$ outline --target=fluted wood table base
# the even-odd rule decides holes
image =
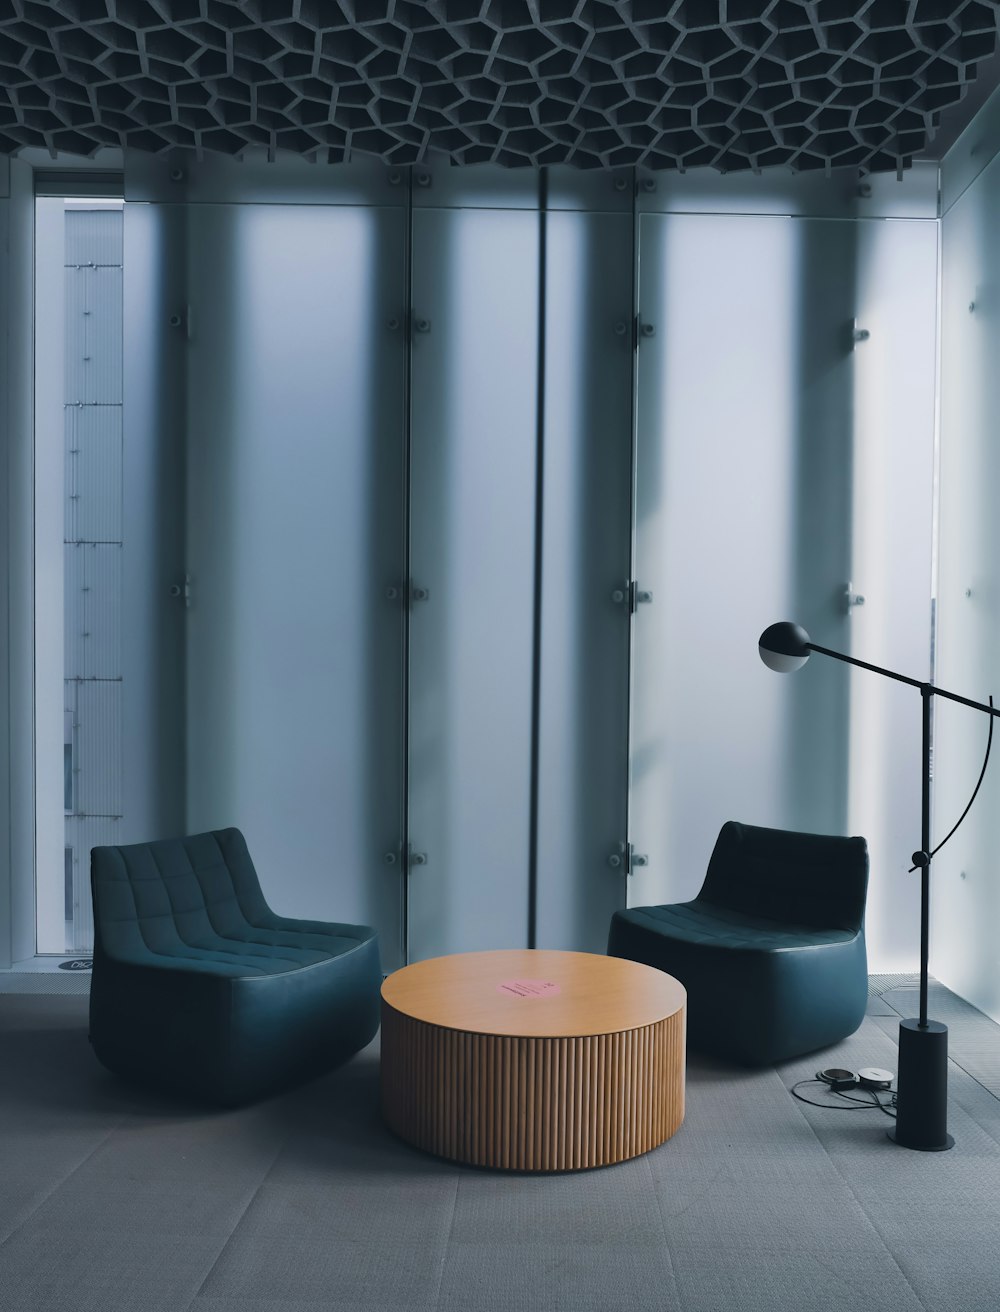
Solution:
[[[408,1000],[398,977],[421,968],[425,985],[436,963],[418,963],[387,980],[382,992],[382,1111],[391,1129],[408,1142],[445,1158],[492,1168],[551,1171],[586,1168],[616,1163],[655,1148],[677,1130],[684,1117],[685,992],[672,978],[635,963],[577,953],[466,953],[462,958],[437,958],[448,965],[451,985],[462,961],[466,971],[487,982],[477,991],[459,987],[437,1024],[425,1018],[433,1008],[425,991],[407,1014]],[[647,997],[634,1008],[638,1025],[594,1033],[504,1033],[512,1028],[564,1030],[579,1013],[580,1029],[602,1028],[592,989],[574,997],[574,979],[596,973],[598,995],[605,976],[647,972],[658,979],[641,980],[662,995],[651,1020]],[[554,996],[503,995],[505,977],[541,977]],[[619,1021],[629,1009],[627,992],[604,1018]],[[468,1019],[462,1028],[451,1023],[464,1011]]]

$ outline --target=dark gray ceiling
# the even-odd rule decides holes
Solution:
[[[401,164],[446,157],[458,164],[617,166],[639,164],[654,169],[712,166],[726,171],[769,167],[897,169],[926,154],[943,110],[963,100],[981,61],[993,62],[1000,4],[983,0],[486,0],[47,0],[0,0],[0,152],[32,147],[88,155],[106,146],[158,152],[179,147],[236,156],[250,146],[338,161],[366,155]]]

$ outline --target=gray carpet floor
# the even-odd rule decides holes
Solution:
[[[995,1312],[1000,1306],[1000,1099],[1000,1028],[940,986],[931,986],[931,1014],[951,1027],[950,1122],[957,1146],[948,1153],[918,1153],[895,1147],[885,1136],[889,1118],[877,1110],[846,1111],[809,1106],[792,1097],[788,1088],[823,1065],[894,1067],[898,1016],[916,1013],[916,990],[900,983],[874,988],[868,1016],[857,1033],[838,1047],[776,1069],[748,1071],[689,1056],[686,1120],[674,1139],[648,1155],[614,1167],[571,1175],[506,1175],[459,1167],[420,1154],[390,1137],[379,1120],[377,1043],[330,1077],[253,1108],[215,1113],[132,1088],[101,1070],[86,1043],[86,995],[0,994],[0,1311],[23,1312],[427,1312],[619,1312],[819,1312],[861,1305],[885,1312]]]

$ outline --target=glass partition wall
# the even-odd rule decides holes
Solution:
[[[93,844],[123,842],[122,642],[123,584],[122,476],[123,472],[122,360],[123,201],[39,197],[36,204],[35,668],[36,708],[36,949],[40,954],[89,953],[94,945],[88,857]]]
[[[944,191],[947,206],[941,222],[943,255],[939,571],[938,627],[940,635],[937,680],[943,687],[975,700],[1000,702],[1000,527],[996,507],[1000,454],[996,425],[1000,392],[1000,318],[995,291],[1000,264],[996,235],[1000,209],[1000,159],[996,132],[989,120],[972,128],[954,149],[954,166]],[[1000,911],[1000,887],[996,875],[1000,779],[994,750],[978,796],[961,827],[934,861],[932,919],[935,975],[995,1020],[1000,1020],[1000,980],[995,929]],[[971,709],[935,699],[935,833],[945,836],[963,813],[976,784],[988,743],[988,717]],[[990,1059],[974,1057],[973,1075]]]
[[[178,546],[183,512],[179,481],[184,456],[180,433],[148,424],[149,413],[169,413],[161,395],[170,375],[149,369],[143,354],[158,326],[160,269],[137,237],[144,225],[137,215],[127,227],[122,197],[88,195],[88,180],[83,176],[80,197],[35,196],[34,254],[33,632],[33,736],[35,948],[40,955],[90,954],[94,945],[89,856],[94,845],[127,843],[180,831],[182,670],[183,558]],[[138,330],[125,337],[126,318]]]
[[[194,164],[135,158],[126,165],[123,404],[120,485],[100,474],[101,504],[66,512],[54,465],[36,513],[73,531],[121,553],[120,609],[53,550],[35,565],[55,625],[57,574],[113,627],[121,664],[81,665],[83,697],[38,708],[39,793],[61,824],[39,824],[39,872],[64,861],[63,804],[88,802],[78,823],[102,824],[74,772],[120,733],[119,794],[98,798],[130,839],[235,825],[245,831],[269,901],[283,914],[375,924],[386,968],[447,951],[529,945],[602,951],[615,908],[694,896],[722,820],[872,834],[873,878],[869,940],[874,965],[895,960],[900,936],[887,909],[897,895],[894,834],[908,832],[919,801],[902,787],[871,800],[899,745],[896,722],[832,662],[780,681],[757,661],[756,637],[771,620],[795,618],[827,644],[916,672],[929,650],[929,512],[901,538],[890,468],[913,461],[907,495],[929,497],[936,264],[933,213],[922,176],[861,205],[844,198],[843,180],[744,184],[739,196],[684,178],[665,184],[620,173]],[[96,709],[104,735],[87,748],[83,719],[98,682],[120,679],[119,704]],[[64,672],[38,628],[39,685],[60,687]],[[46,895],[65,934],[65,865]],[[888,656],[873,635],[906,634]],[[96,827],[77,842],[114,841]]]
[[[639,607],[635,626],[630,831],[643,861],[628,883],[632,905],[688,900],[699,890],[718,831],[726,820],[808,831],[864,834],[872,857],[866,928],[875,969],[911,969],[919,941],[919,900],[907,867],[919,837],[920,698],[818,655],[794,678],[778,679],[758,658],[757,638],[772,621],[794,619],[823,645],[919,678],[929,678],[937,237],[932,208],[916,204],[914,218],[813,216],[786,197],[787,213],[685,213],[676,192],[669,213],[642,212],[639,222],[639,316],[636,494],[636,580],[651,601]]]
[[[181,225],[187,261],[176,295],[183,306],[185,429],[187,436],[186,555],[189,595],[185,660],[187,707],[187,825],[192,832],[235,826],[244,832],[268,900],[279,914],[377,926],[387,969],[399,963],[402,942],[400,892],[402,701],[402,617],[406,230],[399,205],[351,205],[334,193],[329,204],[199,203],[169,207],[164,221]]]

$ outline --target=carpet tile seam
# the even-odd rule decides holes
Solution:
[[[657,1189],[648,1154],[642,1158],[642,1163],[647,1172],[655,1199],[664,1241],[664,1248],[669,1266],[671,1281],[676,1301],[675,1306],[681,1312],[683,1305],[674,1257],[670,1244],[670,1238],[659,1189]]]
[[[97,1143],[63,1176],[42,1196],[21,1221],[0,1238],[0,1250],[31,1221],[45,1204],[100,1150],[124,1123],[124,1117],[119,1122],[109,1128]]]
[[[990,1139],[1000,1148],[1000,1137],[995,1131],[985,1124],[968,1108],[959,1104],[960,1110]],[[956,1061],[949,1056],[949,1062],[951,1062],[979,1087],[983,1089],[993,1097],[998,1096],[990,1090],[985,1088],[972,1074],[967,1071]]]
[[[806,1124],[862,1212],[892,1264],[899,1272],[907,1288],[909,1288],[918,1305],[927,1312],[935,1312],[924,1300],[910,1280],[895,1254],[890,1250],[885,1236],[857,1194],[838,1163],[818,1134],[815,1127],[803,1111],[797,1100],[793,1098],[798,1114]],[[775,1074],[780,1082],[780,1077],[775,1070]]]
[[[438,1280],[433,1300],[427,1307],[437,1309],[441,1307],[441,1298],[444,1282],[444,1275],[454,1231],[454,1225],[457,1212],[458,1194],[461,1187],[461,1175],[456,1175],[454,1181],[454,1187],[451,1212],[439,1266]]]
[[[1000,1094],[994,1089],[983,1083],[973,1072],[969,1070],[963,1065],[961,1060],[949,1053],[948,1060],[961,1070],[981,1088],[1000,1103]],[[991,1137],[997,1138],[997,1136],[992,1134],[984,1125],[983,1127],[989,1133],[991,1133]],[[968,1115],[972,1116],[972,1113],[967,1111]],[[1000,1139],[996,1140],[1000,1145]]]
[[[218,1266],[221,1258],[231,1243],[264,1184],[273,1171],[287,1144],[290,1135],[286,1134],[276,1149],[274,1156],[250,1193],[245,1206],[218,1250],[211,1266],[204,1276],[196,1292],[192,1301],[183,1312],[189,1312],[203,1292],[207,1283]]]

